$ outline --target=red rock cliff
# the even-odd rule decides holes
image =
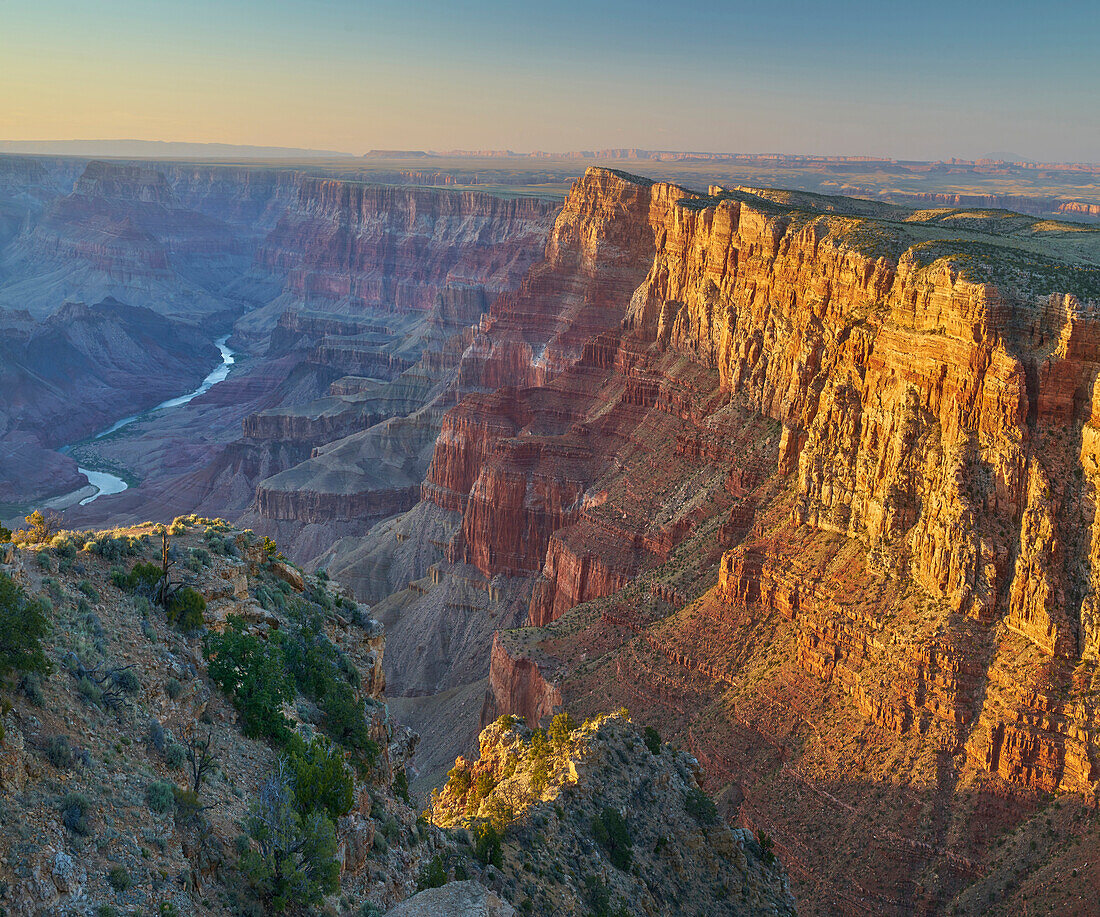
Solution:
[[[705,197],[592,169],[574,188],[548,244],[546,263],[532,271],[518,293],[500,300],[483,326],[483,339],[462,366],[468,385],[487,388],[518,373],[525,385],[546,388],[549,380],[580,364],[581,347],[564,341],[594,340],[625,312],[626,326],[661,350],[716,369],[721,390],[782,425],[777,471],[794,481],[793,524],[842,535],[863,551],[869,574],[910,578],[927,594],[989,628],[1000,622],[1044,653],[1072,660],[1097,658],[1099,634],[1095,581],[1100,582],[1091,499],[1096,475],[1092,382],[1100,371],[1100,326],[1092,311],[1072,295],[1047,293],[1034,283],[1048,267],[1006,237],[998,250],[883,227],[880,213],[841,215],[816,202],[746,191]],[[541,417],[550,397],[523,390],[504,399],[470,400],[452,413],[424,493],[464,512],[459,557],[487,573],[544,570],[531,607],[534,621],[546,623],[572,604],[622,585],[622,577],[567,551],[553,532],[578,522],[593,466],[570,448],[568,404],[549,423]],[[898,724],[921,719],[917,712],[882,713],[881,701],[864,700],[862,707]],[[633,379],[622,400],[656,404],[658,397]],[[973,213],[945,219],[948,232],[974,232]],[[938,708],[952,722],[963,716],[945,701]],[[1093,779],[1086,773],[1060,778],[1065,786]],[[730,601],[747,601],[745,594],[723,587]],[[517,416],[514,404],[526,404],[530,421]],[[597,572],[597,585],[588,588],[588,568]]]
[[[532,198],[503,199],[486,194],[415,188],[390,188],[345,181],[306,177],[298,183],[297,197],[259,248],[256,262],[265,269],[287,277],[288,291],[303,301],[337,301],[395,311],[428,310],[439,290],[447,286],[480,285],[495,294],[513,286],[536,258],[554,209],[553,203]]]
[[[882,204],[749,189],[704,197],[594,169],[576,185],[540,264],[513,296],[497,302],[460,367],[467,397],[446,419],[423,496],[463,515],[448,558],[533,584],[528,628],[499,636],[492,652],[486,715],[546,709],[544,682],[582,714],[622,702],[690,746],[717,785],[738,782],[743,824],[775,833],[804,867],[798,886],[812,904],[846,913],[933,914],[996,865],[993,842],[1032,816],[1038,790],[1094,795],[1098,780],[1096,679],[1100,639],[1100,538],[1094,504],[1100,464],[1100,327],[1094,298],[1100,278],[1061,243],[1098,247],[1092,231],[992,213],[907,211]],[[844,836],[849,865],[837,869],[836,836]]]

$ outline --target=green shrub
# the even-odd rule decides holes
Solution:
[[[644,742],[651,753],[655,756],[660,755],[661,739],[659,733],[653,726],[646,726],[644,732]]]
[[[533,758],[542,758],[548,756],[551,750],[550,742],[545,731],[541,729],[537,729],[531,734],[530,745],[530,752]]]
[[[31,672],[46,673],[52,669],[41,645],[41,639],[50,631],[43,602],[29,599],[20,585],[7,575],[0,573],[0,683],[7,682],[14,674]]]
[[[92,583],[86,579],[82,579],[77,585],[77,589],[89,599],[93,603],[98,603],[100,600],[100,595]]]
[[[632,841],[626,821],[618,811],[611,807],[606,807],[592,820],[592,833],[598,844],[605,849],[613,865],[624,871],[629,868],[632,857]]]
[[[439,887],[447,883],[447,876],[441,855],[437,854],[429,861],[422,866],[417,881],[417,891]]]
[[[566,711],[553,716],[548,732],[548,738],[555,749],[559,750],[568,742],[572,732],[576,729],[577,724]]]
[[[177,821],[186,821],[198,815],[202,809],[201,803],[197,793],[191,789],[173,785],[172,790],[175,800]]]
[[[240,619],[231,617],[224,632],[208,634],[204,643],[204,653],[208,661],[208,672],[211,678],[232,701],[240,715],[245,734],[253,738],[265,737],[283,745],[289,737],[289,724],[282,712],[282,704],[294,698],[294,687],[288,676],[281,649],[281,642],[276,638],[266,640],[246,633]]]
[[[157,751],[164,752],[166,740],[166,732],[162,724],[155,717],[148,722],[146,737],[146,743]]]
[[[154,813],[163,814],[171,810],[175,801],[174,785],[166,781],[156,781],[148,786],[146,792],[146,800],[149,807]]]
[[[130,888],[132,884],[132,880],[127,870],[123,867],[119,865],[111,868],[108,873],[108,881],[112,888],[117,892],[123,892]]]
[[[331,611],[333,607],[332,599],[326,590],[311,583],[306,587],[306,596],[309,601],[314,603],[326,611]]]
[[[82,676],[77,683],[77,691],[84,699],[93,704],[100,705],[103,703],[103,690],[86,676]]]
[[[68,769],[73,766],[75,758],[69,738],[63,735],[56,735],[47,740],[45,747],[45,754],[50,763],[59,769]]]
[[[0,524],[0,543],[9,543],[12,539],[12,531]]]
[[[85,542],[84,549],[110,562],[116,562],[128,556],[133,556],[140,553],[144,543],[139,536],[112,536],[108,534],[104,534],[93,540]]]
[[[171,700],[175,700],[179,698],[183,692],[183,685],[179,680],[173,677],[169,677],[165,683],[165,692]]]
[[[483,822],[474,827],[474,854],[477,860],[484,865],[492,865],[499,869],[502,865],[503,860],[502,853],[502,837],[500,833],[491,822]]]
[[[355,688],[358,684],[358,672],[350,661],[324,634],[324,619],[315,609],[302,613],[300,623],[281,641],[287,667],[293,677],[296,689],[317,703],[323,714],[322,729],[332,740],[355,753],[356,766],[361,770],[376,765],[379,749],[371,737],[362,702],[356,697]]]
[[[127,694],[137,694],[141,689],[141,681],[133,670],[127,668],[115,672],[112,676],[112,680],[118,688]]]
[[[59,534],[53,538],[51,545],[59,558],[72,559],[76,557],[77,551],[76,546],[69,537]]]
[[[482,771],[475,779],[467,796],[466,815],[475,815],[484,799],[492,792],[497,783],[489,772]]]
[[[237,552],[236,547],[232,539],[224,537],[212,529],[207,529],[204,533],[204,540],[211,551],[224,556],[236,556]]]
[[[408,777],[405,768],[399,768],[394,773],[393,787],[394,796],[402,800],[407,804],[411,803],[410,802]]]
[[[703,825],[713,824],[717,819],[717,807],[711,798],[701,788],[693,787],[685,796],[685,810]]]
[[[311,699],[318,700],[326,693],[332,681],[336,680],[340,673],[338,650],[324,633],[323,620],[318,613],[307,614],[289,635],[284,644],[286,663],[300,692]]]
[[[268,610],[281,611],[285,610],[287,603],[285,594],[279,589],[270,589],[261,585],[255,589],[255,596],[258,603],[264,608]]]
[[[536,797],[540,797],[548,783],[549,776],[548,761],[546,756],[538,756],[533,763],[530,772],[531,788],[533,793]]]
[[[756,834],[756,839],[760,846],[764,863],[770,866],[775,862],[776,858],[774,852],[774,841],[771,836],[759,829]]]
[[[187,752],[183,745],[174,742],[167,745],[165,749],[165,759],[168,767],[174,770],[180,769],[186,763],[187,757]]]
[[[42,706],[45,700],[43,690],[43,677],[39,672],[31,671],[23,674],[19,683],[19,689],[34,706]]]
[[[354,803],[354,780],[346,765],[343,753],[321,737],[314,737],[308,744],[296,733],[291,733],[283,759],[292,780],[299,812],[304,818],[318,810],[323,810],[333,822],[350,811]]]
[[[471,784],[472,777],[468,768],[457,765],[448,772],[448,786],[456,797],[460,797],[465,795]]]
[[[183,587],[172,594],[166,610],[169,623],[177,626],[180,630],[187,631],[195,630],[203,626],[206,607],[206,602],[202,595],[191,587]]]
[[[336,857],[337,847],[335,831],[332,821],[322,813],[315,813],[306,818],[301,817],[290,777],[280,768],[265,781],[251,806],[246,824],[253,846],[239,859],[240,869],[255,897],[267,912],[281,912],[285,910],[305,910],[319,904],[325,896],[339,889],[340,864]]]
[[[80,836],[87,836],[90,832],[90,826],[88,820],[92,806],[88,796],[78,792],[68,792],[61,802],[62,822],[67,829]]]
[[[366,720],[362,702],[358,700],[352,687],[345,683],[332,681],[329,685],[319,704],[324,714],[322,728],[333,740],[349,749],[360,753],[360,760],[370,766],[376,764],[380,748],[370,737],[368,724]]]
[[[584,881],[586,895],[591,911],[592,917],[631,917],[631,911],[624,905],[612,908],[611,892],[603,879],[597,876],[587,876]]]
[[[163,576],[161,567],[151,562],[138,561],[118,586],[147,599],[152,599]],[[113,575],[112,582],[116,582]]]

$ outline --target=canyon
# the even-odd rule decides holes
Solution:
[[[14,161],[10,208],[21,208],[21,228],[0,252],[0,308],[28,328],[61,322],[57,308],[74,296],[105,295],[164,315],[173,345],[184,351],[198,334],[210,342],[229,331],[240,361],[228,383],[166,416],[150,416],[113,435],[80,446],[80,454],[100,467],[125,470],[138,483],[110,505],[84,507],[86,521],[131,521],[209,506],[240,513],[255,502],[273,518],[300,527],[318,500],[298,494],[305,488],[256,490],[258,482],[308,460],[314,448],[429,403],[450,359],[443,349],[455,332],[471,323],[496,295],[520,277],[541,249],[553,206],[546,200],[382,187],[319,179],[288,170],[90,162],[63,193],[72,164]],[[194,369],[184,376],[136,339],[117,343],[116,352],[82,353],[83,363],[102,362],[120,394],[108,399],[81,383],[66,392],[77,400],[66,431],[50,431],[59,444],[93,433],[124,414],[137,413],[193,387]],[[13,519],[28,502],[49,495],[49,475],[43,487],[14,488],[7,501]],[[409,503],[399,494],[375,502],[375,519]],[[76,467],[61,463],[69,477],[53,479],[54,494],[71,488]],[[48,427],[44,409],[35,408],[24,426]],[[30,374],[41,372],[41,348],[27,367]],[[343,491],[325,492],[319,502],[336,500]],[[403,453],[392,464],[416,461]],[[30,207],[28,185],[38,194]]]
[[[129,165],[9,158],[0,174],[0,294],[6,343],[66,332],[82,355],[100,355],[75,328],[110,315],[117,349],[99,363],[133,363],[128,381],[96,373],[32,406],[41,418],[77,397],[83,408],[52,427],[60,444],[194,386],[217,360],[211,341],[227,332],[240,360],[227,380],[165,417],[149,416],[84,448],[137,478],[130,490],[66,512],[66,528],[126,524],[195,511],[226,516],[276,540],[291,558],[344,584],[386,628],[386,689],[395,714],[423,736],[410,776],[414,792],[426,793],[499,717],[595,716],[620,707],[695,756],[727,822],[772,836],[802,914],[1018,913],[1026,903],[1089,914],[1100,878],[1088,841],[1096,839],[1100,541],[1094,507],[1100,474],[1100,229],[991,208],[1016,199],[871,194],[857,198],[729,183],[696,190],[603,167],[588,168],[561,199],[401,185],[389,187],[301,171],[177,163]],[[11,506],[72,485],[75,467],[50,465],[40,479],[5,460]],[[11,452],[28,466],[55,441],[9,419]],[[28,368],[5,388],[28,387],[44,361],[21,357]],[[126,334],[139,324],[168,346],[168,355]],[[77,266],[62,283],[56,265]]]
[[[395,682],[401,692],[433,696],[457,718],[475,715],[461,691],[489,668],[481,723],[508,712],[536,722],[560,707],[590,714],[622,704],[682,740],[705,765],[710,788],[729,795],[742,824],[763,828],[784,843],[799,904],[809,913],[933,913],[1037,897],[1059,902],[1056,876],[1090,868],[1084,850],[1058,848],[1041,820],[1088,824],[1096,786],[1093,445],[1098,240],[1096,230],[993,211],[903,208],[882,203],[740,187],[699,193],[606,170],[591,170],[575,185],[554,226],[544,263],[494,305],[457,370],[466,396],[446,415],[417,508],[324,558],[336,575],[386,580],[376,612],[395,636]],[[998,850],[1021,835],[1035,843],[1009,867]]]

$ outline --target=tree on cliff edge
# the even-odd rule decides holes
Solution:
[[[325,896],[338,890],[340,865],[336,857],[337,845],[333,822],[320,811],[304,816],[300,814],[291,774],[281,761],[261,787],[259,794],[251,807],[247,822],[248,832],[253,846],[242,857],[240,863],[243,874],[259,900],[271,911],[278,912],[318,905]]]
[[[42,603],[28,598],[21,586],[5,574],[0,574],[0,684],[5,683],[13,673],[48,672],[51,667],[43,651],[40,641],[48,632],[49,626]]]

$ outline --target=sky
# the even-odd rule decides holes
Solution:
[[[371,149],[498,149],[558,151],[623,147],[654,149],[884,156],[911,159],[969,158],[1004,151],[1034,160],[1100,162],[1100,2],[852,0],[848,2],[664,0],[657,2],[540,2],[406,0],[400,3],[341,0],[191,0],[169,3],[156,0],[0,0],[0,140],[140,139],[300,147],[361,153]]]

